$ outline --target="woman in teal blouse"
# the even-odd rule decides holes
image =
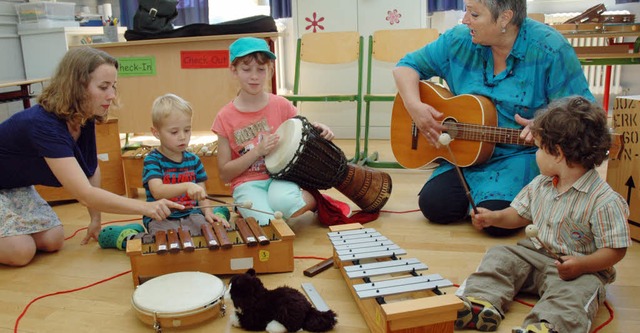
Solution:
[[[420,100],[419,81],[435,77],[443,78],[454,95],[469,94],[487,96],[497,108],[498,127],[523,129],[520,137],[532,143],[527,126],[535,111],[545,107],[551,100],[570,95],[581,95],[590,100],[594,99],[573,48],[563,36],[551,27],[527,18],[526,13],[526,0],[465,0],[466,12],[461,24],[445,32],[435,41],[401,59],[392,73],[405,106],[419,130],[433,146],[437,146],[440,133],[445,130],[442,121],[446,115],[446,110],[436,110],[425,101]],[[493,210],[504,209],[522,188],[540,172],[535,161],[535,147],[523,145],[497,144],[491,158],[483,164],[461,168],[475,204]],[[445,224],[462,220],[469,216],[470,203],[454,168],[444,160],[436,169],[419,194],[419,206],[425,217],[431,222]],[[505,235],[515,231],[491,227],[484,230],[493,235]]]

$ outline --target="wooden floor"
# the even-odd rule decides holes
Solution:
[[[416,257],[429,266],[429,273],[438,273],[458,285],[477,267],[486,249],[497,244],[512,244],[524,234],[502,239],[491,238],[474,230],[469,224],[463,222],[446,226],[429,224],[418,211],[416,194],[430,173],[423,170],[388,170],[393,180],[393,193],[379,219],[366,225],[377,230],[407,251],[407,256]],[[31,301],[42,296],[87,286],[130,270],[129,260],[124,252],[112,249],[102,250],[95,241],[83,247],[79,244],[85,231],[81,231],[78,235],[68,240],[63,250],[58,253],[37,256],[31,265],[23,268],[0,267],[0,332],[12,332],[19,317]],[[18,332],[148,332],[153,330],[137,319],[130,303],[134,288],[130,273],[79,291],[42,298],[31,305],[18,324]],[[311,282],[328,305],[339,314],[339,322],[334,332],[363,333],[369,331],[338,269],[330,269],[312,278],[302,275],[305,269],[316,264],[320,260],[303,258],[308,256],[326,258],[333,254],[327,236],[328,230],[310,215],[306,215],[291,227],[295,233],[295,269],[292,273],[262,275],[262,280],[269,289],[285,284],[299,289],[302,282]],[[640,246],[635,242],[618,266],[618,280],[609,287],[607,301],[615,311],[615,319],[599,332],[634,332],[640,325],[640,278]],[[89,220],[86,210],[77,203],[54,207],[64,224],[66,235],[70,236],[80,228],[86,227]],[[230,327],[227,316],[189,328],[173,329],[165,328],[163,332],[243,332]],[[511,332],[511,328],[520,324],[529,307],[515,301],[498,332]],[[383,160],[391,159],[387,142],[375,142]],[[136,216],[123,216],[103,214],[103,222],[127,219],[138,221]],[[594,328],[610,318],[604,306],[599,312]],[[337,142],[349,156],[354,144],[346,141]],[[337,198],[346,199],[335,190],[328,190]],[[167,297],[175,297],[171,292],[167,290]],[[522,297],[530,302],[536,301],[529,297]],[[222,277],[226,283],[229,277]]]

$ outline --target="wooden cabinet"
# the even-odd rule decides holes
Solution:
[[[96,125],[96,137],[98,157],[101,174],[101,187],[106,190],[119,195],[124,195],[126,191],[124,184],[124,175],[122,161],[121,149],[117,119],[114,118],[105,123]],[[50,202],[75,200],[65,189],[61,188],[42,186],[35,186],[40,194],[46,201]]]

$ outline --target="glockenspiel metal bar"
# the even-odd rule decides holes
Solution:
[[[354,289],[360,298],[364,299],[367,298],[385,296],[423,290],[430,290],[442,287],[449,287],[453,285],[449,280],[443,278],[438,274],[432,274],[432,275],[403,278],[388,280],[378,281],[371,283],[353,285]]]
[[[338,251],[336,249],[336,253],[340,256],[352,254],[368,253],[372,252],[385,251],[389,251],[400,252],[397,250],[402,250],[397,244],[379,246],[374,244],[370,246],[358,248],[347,249]]]
[[[365,228],[361,229],[349,230],[330,232],[327,234],[329,238],[337,238],[358,234],[379,233],[373,228]]]
[[[329,238],[333,245],[334,244],[342,244],[360,241],[360,242],[378,239],[386,239],[384,240],[388,239],[379,233],[370,233],[368,234],[363,234],[351,235],[343,237],[337,238]]]
[[[394,256],[407,254],[404,249],[399,248],[398,250],[369,252],[352,254],[339,255],[338,257],[340,261],[346,261],[366,259],[389,258]]]
[[[345,271],[348,277],[352,279],[384,275],[398,273],[427,270],[429,268],[416,258],[406,259],[392,260],[345,267]]]
[[[332,244],[334,247],[342,245],[351,244],[374,243],[377,242],[387,241],[388,239],[382,235],[372,238],[362,238],[346,239],[342,239],[335,242],[332,241]]]
[[[348,249],[353,249],[373,246],[378,245],[376,246],[392,245],[395,243],[388,239],[387,240],[363,242],[361,243],[349,243],[337,245],[333,246],[336,251],[340,251]]]

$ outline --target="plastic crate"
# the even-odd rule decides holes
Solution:
[[[36,23],[44,20],[47,21],[75,21],[75,3],[61,2],[40,2],[36,3],[32,3],[16,4],[15,6],[19,19],[19,23]]]

